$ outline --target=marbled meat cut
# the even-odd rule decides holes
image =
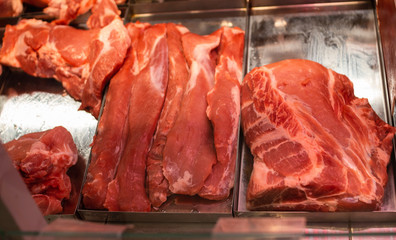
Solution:
[[[164,176],[162,171],[163,151],[167,138],[167,135],[174,125],[175,119],[178,114],[183,94],[188,78],[188,68],[186,60],[183,53],[181,38],[182,34],[188,32],[188,29],[183,26],[170,23],[166,24],[167,30],[167,38],[169,61],[169,71],[168,84],[164,104],[151,147],[147,159],[147,178],[149,197],[150,201],[154,207],[159,207],[162,203],[166,201],[169,190],[168,189],[168,181]]]
[[[79,16],[87,12],[92,8],[96,1],[94,0],[49,0],[47,5],[43,10],[43,12],[50,16],[56,18],[52,23],[58,24],[62,24],[66,25],[68,24]]]
[[[190,70],[189,77],[179,112],[173,127],[170,131],[167,138],[163,152],[163,172],[169,183],[169,188],[171,192],[177,194],[194,195],[198,193],[212,170],[212,166],[216,163],[216,154],[214,145],[212,125],[206,115],[207,103],[206,96],[209,91],[214,85],[214,76],[216,64],[216,49],[219,45],[220,41],[221,31],[219,30],[209,35],[202,36],[189,32],[182,36],[182,43],[186,59]]]
[[[228,197],[231,189],[234,185],[235,168],[237,149],[238,131],[240,111],[240,82],[242,79],[242,67],[244,47],[244,31],[238,28],[234,28],[222,27],[223,31],[219,48],[219,54],[215,72],[215,84],[213,89],[208,93],[207,98],[208,105],[207,110],[207,115],[213,125],[214,137],[214,142],[216,150],[217,162],[213,167],[211,172],[199,194],[202,197],[214,200],[220,200]]]
[[[93,5],[91,10],[91,14],[87,21],[87,26],[91,29],[98,28],[102,28],[106,26],[110,23],[115,19],[117,19],[121,20],[120,16],[121,12],[118,8],[114,0],[96,0],[94,5]]]
[[[86,30],[76,29],[70,26],[54,25],[38,20],[32,19],[23,19],[15,26],[7,25],[3,41],[3,45],[0,51],[0,63],[6,65],[21,69],[30,75],[47,78],[54,78],[61,82],[64,87],[73,98],[82,101],[81,109],[84,109],[90,112],[97,118],[98,116],[104,87],[110,78],[119,68],[123,62],[128,48],[130,44],[130,39],[127,30],[120,19],[116,19],[106,26],[100,29]]]
[[[92,113],[94,117],[98,117],[102,99],[102,94],[105,87],[112,77],[119,69],[123,63],[128,49],[130,45],[130,38],[126,29],[121,20],[122,19],[116,18],[105,27],[98,29],[99,33],[90,43],[90,54],[88,55],[89,63],[89,74],[84,86],[82,94],[82,103],[80,109],[84,109]]]
[[[151,205],[147,195],[145,187],[146,175],[146,161],[148,152],[161,111],[164,101],[168,78],[168,50],[166,38],[166,24],[157,24],[146,29],[138,41],[137,49],[136,66],[131,70],[137,75],[132,79],[131,96],[129,106],[127,128],[128,134],[125,148],[118,166],[115,178],[109,183],[105,202],[104,206],[111,211],[150,211]]]
[[[29,189],[33,198],[40,208],[41,212],[45,215],[58,213],[62,211],[62,200],[70,198],[71,186],[70,178],[67,174],[68,169],[76,163],[78,158],[77,148],[70,133],[63,127],[55,127],[55,128],[42,132],[31,133],[24,135],[18,139],[5,143],[4,146],[11,158],[15,167],[21,174],[25,183]]]
[[[121,12],[118,8],[114,0],[50,0],[47,5],[43,10],[43,12],[52,17],[56,19],[51,22],[57,24],[61,24],[66,25],[70,23],[74,20],[79,16],[84,14],[90,11],[91,15],[89,17],[87,21],[87,25],[89,29],[97,28],[101,28],[105,26],[116,18],[118,18]]]
[[[254,164],[247,192],[247,208],[251,210],[299,210],[322,211],[349,211],[376,210],[380,208],[387,178],[387,165],[389,161],[395,129],[381,120],[373,110],[366,99],[354,97],[353,83],[346,77],[310,60],[286,60],[253,69],[244,79],[241,92],[242,110],[242,125],[246,142],[254,157]]]
[[[150,24],[128,23],[126,26],[130,35],[132,42],[125,61],[122,67],[112,79],[109,85],[102,114],[99,121],[91,152],[91,157],[85,184],[82,191],[83,197],[83,201],[85,208],[92,209],[103,209],[107,191],[108,184],[114,179],[117,167],[125,146],[127,135],[127,119],[129,107],[129,101],[131,94],[132,81],[135,76],[133,69],[135,65],[137,65],[136,61],[138,48],[137,46],[139,37]]]

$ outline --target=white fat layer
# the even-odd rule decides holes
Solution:
[[[240,89],[239,87],[235,85],[231,90],[231,94],[233,103],[234,103],[234,106],[238,106],[236,108],[237,112],[236,116],[239,116],[240,112]]]
[[[191,187],[192,183],[192,175],[190,172],[186,171],[185,171],[183,175],[183,177],[178,178],[178,180],[174,183],[172,185],[172,191],[176,193],[185,191],[187,189]]]
[[[185,27],[181,25],[177,25],[176,27],[177,29],[182,35],[188,32],[189,32],[188,28]]]
[[[331,105],[334,110],[335,108],[335,104],[334,100],[332,92],[333,94],[334,90],[334,85],[335,81],[333,73],[329,68],[328,71],[328,90],[330,98]]]
[[[249,107],[253,104],[253,100],[252,99],[248,99],[250,100],[247,100],[243,102],[242,101],[241,108],[242,110]]]
[[[196,83],[200,69],[200,64],[194,61],[191,65],[190,68],[190,75],[186,88],[186,93],[184,94],[188,94],[196,85]]]
[[[159,50],[161,51],[156,51],[159,44],[164,44],[162,45],[167,46],[165,41],[165,35],[160,35],[156,39],[150,55],[151,57],[150,62],[156,63],[150,65],[150,74],[151,82],[154,88],[161,93],[162,97],[165,93],[164,92],[164,84],[163,80],[165,76],[164,75],[164,74],[168,75],[168,71],[166,69],[168,61],[168,51],[167,47]]]
[[[234,129],[233,133],[234,133],[231,137],[230,142],[232,143],[237,137],[237,131],[239,123],[240,109],[240,91],[239,87],[235,85],[231,90],[231,95],[234,108],[236,112],[232,115],[232,129]],[[230,155],[232,154],[230,153],[229,153]]]
[[[233,73],[236,77],[239,82],[241,83],[242,81],[242,71],[241,66],[239,66],[237,62],[235,60],[228,57],[227,56],[226,66],[227,64],[227,69],[230,73],[231,74]]]

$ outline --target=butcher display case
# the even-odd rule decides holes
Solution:
[[[86,179],[90,158],[91,145],[97,130],[98,121],[90,113],[79,110],[80,102],[73,99],[57,80],[30,76],[19,69],[3,66],[0,77],[0,139],[5,143],[30,132],[41,131],[61,125],[70,130],[78,150],[78,162],[69,170],[72,186],[72,196],[63,203],[63,213],[46,216],[43,224],[40,214],[33,216],[30,221],[42,223],[26,229],[20,224],[28,224],[15,219],[15,214],[28,218],[29,211],[23,212],[24,206],[9,206],[3,198],[0,203],[1,221],[10,221],[6,229],[0,229],[0,239],[36,238],[41,239],[58,237],[74,239],[123,238],[147,238],[151,239],[186,238],[217,239],[271,238],[276,239],[393,239],[396,235],[395,155],[393,150],[387,170],[388,178],[381,210],[369,212],[319,212],[297,211],[251,211],[246,208],[246,191],[253,165],[253,157],[244,140],[242,129],[238,129],[239,136],[234,187],[227,200],[211,201],[197,197],[175,195],[168,198],[164,205],[149,212],[128,212],[86,209],[82,201],[82,187]],[[203,0],[146,1],[131,0],[125,4],[118,6],[125,24],[131,22],[147,22],[151,24],[172,22],[182,24],[192,32],[202,35],[210,34],[221,27],[238,27],[245,32],[243,75],[260,66],[286,59],[306,59],[315,61],[341,74],[345,74],[353,83],[356,97],[367,99],[380,118],[393,126],[396,115],[394,103],[395,62],[394,47],[395,2],[388,0],[364,0],[360,1],[338,0],[288,0],[284,1],[264,0]],[[25,7],[23,13],[16,18],[0,19],[0,34],[3,38],[5,24],[15,24],[22,18],[37,18],[47,21],[52,20],[38,9]],[[86,28],[87,12],[69,24],[78,28]],[[12,186],[4,176],[0,175],[0,195],[7,195],[5,186]],[[9,160],[1,148],[1,160]]]

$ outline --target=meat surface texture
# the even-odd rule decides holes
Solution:
[[[86,80],[82,94],[82,103],[80,109],[84,109],[92,113],[96,117],[98,117],[101,104],[103,91],[106,85],[114,74],[119,70],[123,63],[128,49],[130,45],[130,39],[128,32],[120,19],[115,19],[105,27],[99,29],[99,33],[90,43],[90,53],[88,57],[89,61],[89,72],[88,77]]]
[[[138,40],[136,61],[136,65],[131,69],[136,75],[132,80],[131,95],[129,106],[127,128],[128,133],[125,148],[117,169],[116,177],[109,183],[105,202],[104,206],[111,211],[151,211],[151,205],[147,195],[145,186],[146,176],[146,161],[150,145],[154,134],[164,101],[168,78],[168,50],[166,38],[166,24],[158,24],[147,28]]]
[[[207,98],[208,106],[206,112],[212,124],[214,133],[214,142],[216,151],[217,161],[213,167],[211,172],[199,194],[202,197],[213,200],[220,200],[228,197],[231,189],[234,185],[234,180],[237,149],[240,109],[240,82],[242,79],[242,69],[244,46],[244,31],[238,28],[223,28],[221,40],[219,48],[219,54],[215,72],[215,84],[213,89],[208,93]]]
[[[7,25],[3,41],[3,45],[0,51],[0,63],[6,65],[21,69],[30,75],[47,78],[54,78],[61,82],[63,86],[74,99],[82,101],[81,108],[92,113],[96,117],[98,117],[104,87],[108,82],[113,74],[120,68],[123,62],[130,44],[130,39],[127,30],[120,19],[116,19],[105,27],[100,29],[86,30],[76,29],[70,26],[56,25],[33,19],[23,19],[16,26]]]
[[[164,104],[153,141],[147,159],[147,179],[149,195],[149,199],[154,207],[159,207],[162,203],[166,201],[169,190],[168,189],[168,182],[163,173],[163,151],[167,138],[168,133],[172,128],[179,111],[184,91],[188,78],[188,68],[186,60],[183,53],[181,38],[182,34],[189,32],[187,28],[171,23],[166,24],[167,30],[167,38],[169,61],[169,69],[168,84]]]
[[[47,5],[43,10],[43,12],[55,18],[54,23],[57,24],[62,24],[66,25],[68,24],[79,16],[87,12],[92,8],[95,3],[95,0],[49,0]]]
[[[87,25],[90,29],[101,28],[105,27],[106,26],[114,20],[117,19],[121,20],[120,16],[121,12],[118,8],[114,0],[96,0],[94,5],[93,5],[91,10],[91,14],[87,21]]]
[[[121,12],[118,8],[114,0],[50,0],[47,6],[43,10],[43,12],[56,19],[51,22],[57,24],[67,25],[77,18],[77,17],[86,13],[90,11],[90,15],[86,23],[88,28],[92,29],[97,28],[101,28],[107,25],[117,18],[121,18],[119,16]]]
[[[169,187],[170,191],[176,194],[194,195],[198,193],[207,178],[211,172],[212,167],[216,162],[216,154],[213,142],[213,133],[210,121],[206,115],[207,104],[206,95],[214,85],[214,75],[216,64],[216,52],[214,51],[219,45],[221,33],[219,30],[210,35],[202,36],[192,33],[187,33],[182,36],[182,41],[184,52],[189,66],[190,72],[188,81],[178,116],[171,131],[170,131],[164,148],[163,157],[163,172],[169,183]]]
[[[240,82],[242,75],[244,32],[238,28],[222,28],[209,35],[201,36],[190,32],[184,26],[172,23],[152,25],[138,22],[126,24],[132,42],[125,61],[117,74],[111,79],[104,106],[92,148],[91,160],[82,194],[84,207],[88,209],[107,209],[111,211],[125,211],[142,212],[161,207],[170,194],[199,195],[204,198],[214,200],[222,200],[228,197],[234,181],[238,127],[240,112]]]
[[[23,5],[21,0],[0,0],[0,18],[9,17],[15,17],[20,15],[23,9]]]
[[[61,200],[70,198],[71,186],[70,178],[67,174],[67,170],[77,162],[78,155],[76,146],[70,133],[64,127],[57,127],[43,132],[31,133],[27,134],[17,139],[4,144],[5,148],[13,162],[14,165],[19,171],[31,193],[33,198],[38,205],[42,213],[45,215],[58,213],[62,211]]]
[[[132,42],[125,61],[122,67],[116,75],[111,80],[106,96],[105,104],[98,125],[91,152],[91,157],[86,180],[82,193],[85,208],[92,209],[103,209],[107,191],[108,184],[114,179],[118,164],[124,149],[127,136],[127,119],[129,107],[129,100],[131,96],[132,79],[136,77],[132,69],[136,63],[138,38],[149,24],[128,24],[127,28],[131,38]]]
[[[387,178],[387,165],[389,161],[395,129],[380,119],[373,110],[366,99],[354,97],[353,83],[346,77],[311,61],[295,59],[283,61],[256,68],[246,75],[242,84],[241,103],[242,125],[246,142],[254,158],[254,163],[247,191],[247,208],[251,210],[297,210],[320,211],[355,211],[378,210],[381,205]]]

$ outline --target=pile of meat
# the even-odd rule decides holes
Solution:
[[[204,198],[218,200],[227,198],[233,186],[236,156],[238,124],[240,111],[240,87],[239,82],[242,77],[242,68],[244,37],[244,32],[238,28],[223,27],[211,34],[203,36],[192,33],[183,26],[170,23],[153,25],[142,23],[130,23],[126,25],[132,42],[124,64],[118,73],[111,80],[92,149],[91,160],[82,194],[85,207],[91,209],[107,209],[111,211],[150,211],[152,206],[158,207],[167,200],[169,194],[199,195]]]
[[[298,210],[321,211],[349,211],[378,210],[381,205],[387,178],[387,166],[392,148],[392,142],[396,129],[382,121],[373,110],[366,99],[355,97],[352,82],[345,76],[328,69],[317,63],[306,60],[287,60],[253,69],[244,79],[241,89],[241,113],[243,130],[246,142],[254,157],[254,165],[247,191],[247,208],[251,210]]]
[[[54,214],[62,212],[62,200],[70,198],[71,188],[71,182],[67,172],[70,167],[76,164],[78,157],[77,148],[70,133],[63,127],[57,127],[43,132],[29,133],[17,139],[4,144],[5,148],[13,162],[14,167],[18,170],[31,193],[33,198],[44,215]]]
[[[242,75],[244,32],[238,28],[223,27],[209,35],[203,36],[192,33],[182,25],[171,24],[123,23],[113,0],[97,0],[87,24],[88,30],[77,29],[66,25],[55,25],[61,21],[49,23],[33,19],[24,19],[14,26],[7,26],[0,55],[1,64],[21,69],[34,76],[53,78],[59,80],[70,95],[81,102],[80,108],[90,112],[98,119],[105,86],[110,84],[92,147],[91,158],[83,194],[85,207],[92,209],[108,209],[112,211],[149,211],[151,206],[158,207],[172,194],[198,195],[204,198],[218,200],[227,198],[233,185],[236,156],[238,124],[240,112],[240,82]]]
[[[61,82],[64,87],[72,97],[82,102],[81,108],[91,112],[93,116],[98,117],[104,88],[114,74],[119,69],[123,62],[130,44],[130,39],[127,31],[117,11],[106,11],[107,16],[100,13],[91,15],[91,29],[87,30],[77,29],[67,25],[58,25],[34,19],[23,19],[16,25],[7,25],[0,54],[0,63],[9,66],[20,68],[30,75],[46,78],[54,78]],[[101,0],[102,4],[112,4],[107,0]],[[103,6],[103,10],[112,8]]]
[[[90,11],[90,13],[95,14],[95,12],[102,11],[103,13],[110,10],[113,11],[119,11],[115,4],[121,4],[125,3],[125,0],[0,0],[0,18],[5,17],[14,17],[18,16],[22,13],[23,9],[23,3],[26,3],[42,9],[43,12],[49,16],[54,18],[53,23],[58,24],[68,24],[79,16],[84,14]],[[103,8],[105,4],[108,8]],[[90,26],[89,22],[87,26]]]

